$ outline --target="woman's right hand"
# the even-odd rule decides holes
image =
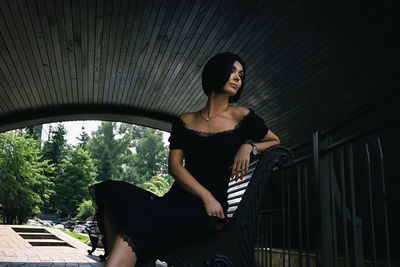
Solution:
[[[211,195],[209,196],[203,200],[203,204],[205,209],[208,216],[214,216],[219,218],[224,219],[225,217],[221,204]]]

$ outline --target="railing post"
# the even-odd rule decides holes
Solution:
[[[314,170],[316,199],[316,209],[317,213],[316,216],[318,228],[317,243],[317,266],[324,267],[334,267],[333,252],[332,214],[331,209],[331,195],[329,173],[329,158],[325,155],[322,154],[323,148],[328,145],[328,138],[321,138],[318,132],[314,132],[313,137]]]

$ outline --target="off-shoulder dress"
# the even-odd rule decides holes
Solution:
[[[104,234],[103,218],[105,213],[113,227],[128,243],[137,256],[139,260],[155,259],[162,254],[163,248],[174,242],[192,242],[212,236],[214,232],[207,226],[209,219],[201,201],[183,189],[175,181],[168,193],[161,197],[125,182],[108,180],[91,186],[91,190],[96,206],[96,215],[100,230]],[[183,149],[185,161],[185,167],[199,183],[209,190],[222,206],[226,215],[228,206],[227,201],[227,191],[231,171],[229,169],[240,146],[248,140],[258,141],[267,134],[268,128],[263,121],[252,109],[233,129],[221,132],[213,133],[200,132],[187,128],[182,119],[177,118],[172,124],[169,149]]]

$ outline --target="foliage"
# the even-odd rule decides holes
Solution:
[[[54,173],[44,173],[50,180],[54,184],[56,184],[56,177],[61,173],[60,166],[64,158],[65,160],[70,149],[67,144],[66,138],[65,137],[66,133],[66,129],[62,124],[58,124],[55,130],[49,132],[49,140],[44,142],[42,147],[42,151],[43,159],[48,160],[53,163],[54,167]],[[51,194],[49,198],[45,201],[44,205],[43,212],[48,213],[56,213],[55,200],[55,195]]]
[[[117,130],[117,124],[113,122],[102,122],[97,131],[93,134],[88,146],[93,159],[95,159],[95,163],[98,171],[98,175],[97,179],[101,181],[114,178],[120,176],[123,170],[122,166],[129,158],[132,152],[130,150],[133,146],[132,139],[133,127],[122,123]],[[115,138],[118,134],[121,138]]]
[[[18,132],[0,133],[0,203],[3,208],[4,215],[6,219],[6,223],[13,223],[14,218],[18,217],[18,223],[22,223],[24,219],[28,216],[36,215],[40,212],[40,208],[46,199],[48,199],[51,192],[50,188],[52,184],[43,173],[51,173],[54,169],[52,165],[49,165],[49,161],[42,161],[40,158],[40,152],[37,141],[29,137],[24,132]]]
[[[115,180],[119,180],[127,182],[137,186],[142,186],[145,181],[144,177],[143,175],[142,177],[137,168],[133,163],[129,163],[129,166],[125,168],[124,172],[118,177],[115,177]]]
[[[88,144],[90,140],[90,136],[86,133],[84,126],[81,127],[82,131],[79,137],[77,137],[77,138],[79,142],[78,146],[83,148],[84,149],[88,149]]]
[[[38,140],[34,141],[31,137],[39,138],[38,126],[25,129],[26,135],[22,131],[15,133],[2,134],[2,139],[0,158],[0,202],[11,221],[17,215],[21,218],[42,212],[49,213],[58,213],[62,217],[76,215],[78,219],[84,220],[94,213],[93,203],[91,203],[88,188],[96,180],[117,179],[126,181],[161,195],[167,192],[172,182],[172,178],[167,175],[167,148],[163,145],[162,134],[159,130],[122,123],[104,122],[90,137],[84,130],[78,138],[79,142],[78,146],[72,147],[67,145],[65,128],[61,123],[51,132],[49,140],[44,143],[40,152]]]
[[[153,176],[151,179],[143,184],[143,188],[155,194],[155,195],[162,196],[169,191],[170,188],[172,184],[172,177]]]
[[[42,125],[38,125],[34,126],[30,126],[25,128],[26,129],[26,133],[32,138],[38,142],[38,143],[40,147],[41,141],[41,137]]]
[[[78,147],[69,153],[68,158],[63,160],[59,167],[61,171],[55,180],[55,189],[56,193],[54,199],[55,208],[60,212],[62,217],[64,217],[68,215],[75,216],[78,207],[84,199],[89,199],[90,195],[89,196],[88,186],[93,184],[97,181],[95,179],[97,175],[94,163],[90,156],[89,152],[80,147]]]
[[[92,200],[83,200],[83,201],[79,206],[77,210],[78,213],[75,219],[76,220],[85,221],[87,218],[95,215],[95,208],[93,204]]]
[[[66,129],[65,128],[62,124],[58,124],[56,130],[51,132],[50,135],[50,140],[45,142],[44,142],[42,150],[44,160],[50,160],[51,162],[52,163],[59,164],[61,163],[63,159],[65,159],[67,152],[67,142],[65,138],[66,133]]]
[[[141,138],[135,142],[135,148],[136,152],[133,156],[132,160],[128,163],[128,167],[122,177],[126,181],[130,182],[137,185],[141,185],[147,181],[148,181],[154,176],[160,175],[166,173],[167,163],[167,150],[163,143],[162,137],[162,133],[156,129],[147,128],[144,133],[142,138]]]

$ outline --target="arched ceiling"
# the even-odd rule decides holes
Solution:
[[[241,55],[247,66],[247,83],[239,104],[254,109],[285,144],[294,145],[310,139],[313,132],[331,127],[357,114],[368,111],[384,101],[398,97],[398,79],[393,77],[399,76],[398,9],[393,2],[387,1],[371,4],[365,2],[285,1],[221,1],[145,0],[140,1],[116,0],[58,0],[0,0],[0,132],[29,125],[60,120],[89,119],[115,120],[141,124],[169,131],[171,119],[181,113],[200,109],[207,101],[201,90],[201,70],[207,59],[220,51],[230,51]]]

